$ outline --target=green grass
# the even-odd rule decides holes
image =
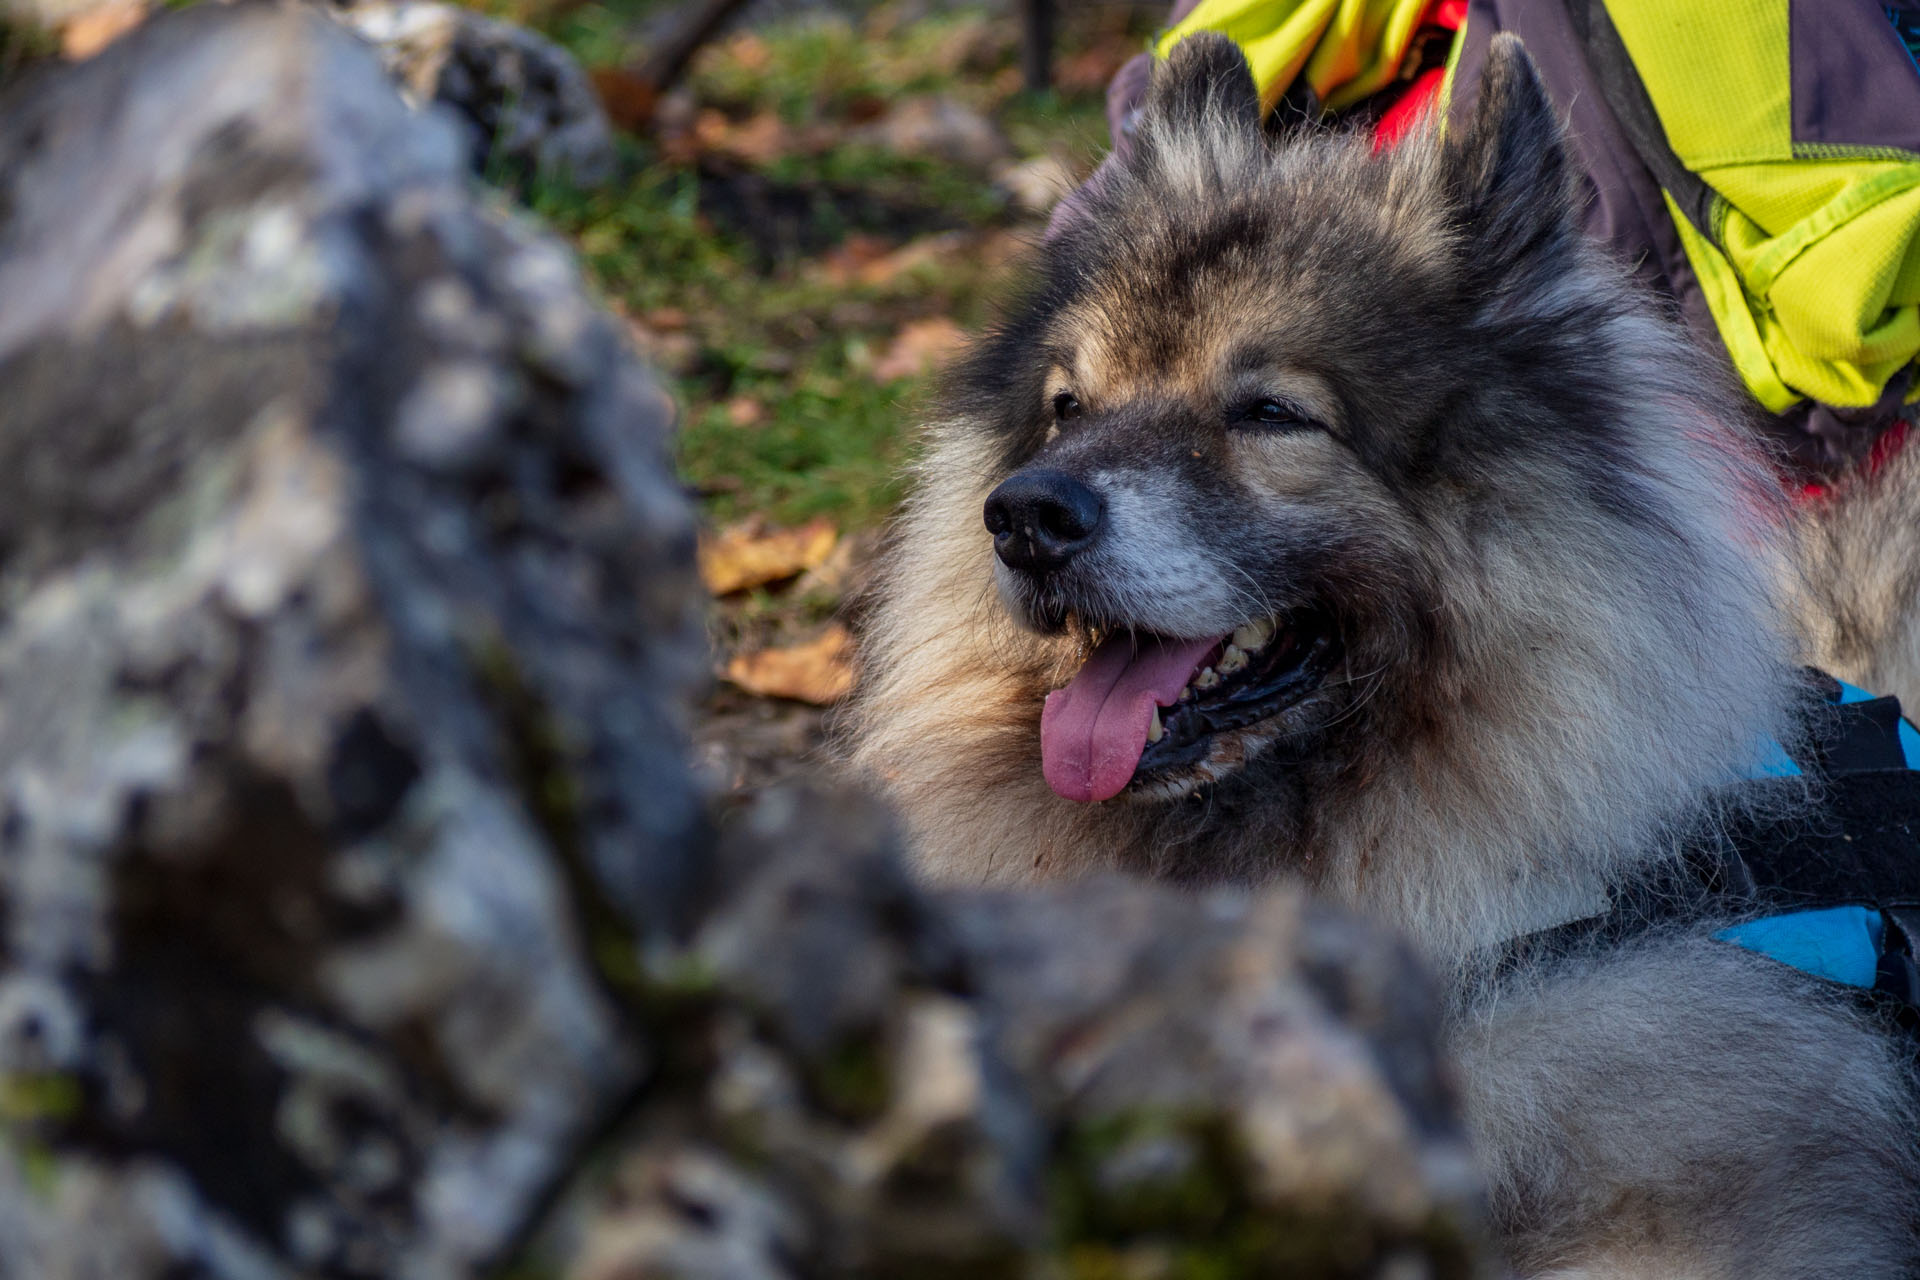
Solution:
[[[629,139],[628,178],[592,193],[537,186],[528,195],[535,210],[574,240],[601,291],[642,325],[671,310],[670,351],[660,354],[683,408],[677,459],[715,522],[760,514],[781,525],[827,514],[848,531],[876,523],[898,502],[916,404],[925,393],[924,378],[875,379],[873,365],[907,323],[940,315],[971,329],[987,319],[1002,276],[967,239],[909,269],[869,282],[831,271],[822,259],[852,234],[871,237],[891,249],[951,229],[978,237],[1016,222],[1005,195],[981,174],[880,148],[860,135],[861,127],[909,94],[942,93],[992,117],[1021,157],[1052,152],[1085,171],[1105,146],[1099,90],[1034,97],[1016,91],[1017,30],[1011,19],[965,12],[900,23],[883,7],[857,26],[843,18],[813,16],[727,38],[701,53],[686,79],[696,112],[718,113],[735,126],[773,114],[786,124],[792,145],[754,162],[723,154],[690,168],[684,148]],[[591,67],[633,63],[633,33],[655,0],[616,2],[525,13]],[[783,237],[771,237],[727,206],[729,181],[776,187],[787,211]],[[487,0],[497,10],[541,0]]]
[[[655,166],[644,169],[622,186],[592,194],[542,187],[531,194],[535,209],[573,238],[600,287],[630,313],[643,318],[664,308],[685,314],[687,338],[698,348],[677,379],[683,413],[677,453],[685,478],[705,499],[710,516],[722,523],[758,512],[781,524],[826,514],[849,530],[880,521],[899,497],[899,473],[907,457],[907,426],[919,379],[875,380],[868,367],[907,320],[939,314],[975,324],[985,316],[992,274],[970,261],[931,262],[876,286],[834,282],[810,262],[766,272],[750,247],[698,213],[693,177]],[[734,423],[728,406],[742,397],[759,404],[764,417],[746,426]]]
[[[902,425],[906,420],[902,384],[882,385],[812,369],[779,401],[770,421],[745,429],[732,425],[722,409],[709,409],[690,418],[683,433],[680,457],[684,472],[705,494],[715,518],[728,521],[758,510],[780,523],[792,523],[817,515],[830,515],[845,528],[858,528],[881,520],[899,499],[899,472],[908,452]]]
[[[1013,57],[1015,34],[1011,23],[975,12],[936,16],[897,28],[857,27],[842,16],[817,16],[759,32],[695,66],[691,85],[703,101],[731,110],[770,109],[795,124],[858,114],[861,108],[916,93],[947,92],[984,106],[995,97],[990,75]]]
[[[939,221],[972,226],[989,224],[1006,214],[1006,198],[993,186],[973,174],[927,158],[900,155],[874,145],[855,143],[836,146],[817,154],[794,154],[778,158],[760,170],[771,180],[785,184],[824,186],[850,195],[856,192],[868,206],[940,215]],[[842,230],[869,229],[849,223]]]

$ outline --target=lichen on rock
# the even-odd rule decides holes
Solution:
[[[665,470],[668,404],[550,239],[474,199],[456,139],[404,107],[358,41],[311,11],[258,7],[170,14],[0,109],[0,164],[6,185],[0,352],[0,785],[8,1071],[12,1092],[78,1102],[9,1117],[15,1152],[37,1152],[50,1203],[81,1213],[112,1199],[101,1226],[0,1233],[0,1274],[61,1274],[122,1246],[154,1261],[112,1274],[248,1274],[247,1256],[330,1275],[463,1275],[502,1252],[580,1147],[641,1078],[646,1048],[608,993],[582,937],[580,897],[604,901],[637,935],[671,928],[706,825],[683,760],[685,698],[704,671],[690,514]],[[545,766],[579,809],[571,877],[519,772],[527,706],[549,726]],[[491,650],[515,666],[519,704],[505,706],[477,654]]]
[[[35,78],[0,103],[0,1082],[0,1277],[467,1277],[516,1262],[594,1280],[628,1277],[1464,1277],[1475,1272],[1478,1209],[1422,982],[1406,952],[1299,893],[1206,897],[1116,880],[1029,893],[933,891],[907,874],[889,816],[863,796],[777,790],[714,818],[686,763],[687,706],[708,675],[692,516],[665,457],[672,407],[554,239],[473,192],[461,139],[434,115],[407,109],[364,44],[310,8],[236,4],[159,15],[87,62]]]
[[[438,0],[375,0],[340,5],[332,10],[340,20],[375,44],[383,62],[414,104],[445,108],[466,132],[471,163],[478,169],[511,179],[546,178],[588,187],[611,178],[617,163],[612,128],[588,75],[566,50],[534,32]]]

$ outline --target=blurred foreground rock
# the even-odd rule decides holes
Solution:
[[[467,130],[471,161],[477,170],[522,179],[535,176],[559,178],[584,187],[612,177],[617,161],[611,125],[588,75],[566,50],[532,31],[436,0],[375,0],[340,5],[336,16],[375,44],[388,68],[414,102],[447,107]]]
[[[683,694],[705,668],[690,514],[669,479],[662,444],[670,406],[586,297],[562,248],[475,202],[453,132],[404,108],[364,45],[314,13],[263,7],[197,9],[159,19],[0,111],[0,299],[0,845],[8,968],[0,989],[0,1049],[20,1159],[0,1162],[0,1269],[7,1275],[273,1274],[269,1261],[342,1275],[455,1275],[500,1252],[575,1150],[641,1080],[643,1050],[590,964],[582,900],[632,927],[664,928],[705,837],[681,751]]]
[[[586,188],[612,179],[619,166],[612,124],[588,73],[566,49],[531,30],[440,0],[314,0],[315,6],[370,42],[412,106],[441,109],[462,134],[469,168],[503,185],[516,186],[537,180],[552,180]],[[68,59],[87,59],[153,15],[173,6],[166,0],[0,0],[0,37],[9,24],[48,42]],[[0,74],[8,69],[0,43]]]
[[[1475,1269],[1474,1180],[1434,1058],[1428,994],[1405,955],[1350,919],[1292,893],[1197,898],[1117,879],[1033,894],[929,892],[902,875],[885,817],[857,798],[773,791],[737,819],[716,858],[719,899],[682,964],[673,1043],[644,1109],[628,1123],[625,1155],[554,1252],[579,1258],[578,1280],[810,1276],[1468,1278]]]
[[[0,104],[0,1277],[466,1277],[518,1256],[526,1274],[632,1277],[1283,1275],[1396,1279],[1473,1275],[1474,1187],[1451,1118],[1423,988],[1401,952],[1296,896],[1204,900],[1122,883],[1030,896],[933,894],[905,880],[884,817],[856,798],[774,793],[733,818],[717,844],[685,763],[686,709],[705,672],[692,520],[664,456],[670,408],[552,240],[475,199],[455,132],[404,107],[364,45],[310,10],[247,6],[171,13]]]

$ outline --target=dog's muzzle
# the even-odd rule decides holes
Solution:
[[[1067,473],[1052,469],[1032,469],[1018,472],[994,489],[985,502],[984,522],[994,539],[995,554],[1009,568],[1041,578],[1062,568],[1097,539],[1105,514],[1105,503],[1099,493]]]

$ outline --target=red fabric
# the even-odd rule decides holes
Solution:
[[[1432,105],[1445,78],[1445,68],[1433,68],[1421,74],[1392,106],[1383,113],[1376,125],[1374,149],[1377,153],[1396,143],[1422,119]]]
[[[1867,457],[1864,470],[1870,475],[1876,472],[1909,443],[1912,435],[1911,423],[1903,419],[1895,422],[1876,439]],[[1812,502],[1823,498],[1831,494],[1831,487],[1823,483],[1815,482],[1802,485],[1793,495],[1795,502]]]
[[[1376,153],[1396,143],[1421,120],[1432,106],[1445,79],[1445,68],[1437,67],[1422,73],[1382,115],[1376,125],[1374,148]],[[1434,0],[1422,18],[1421,25],[1457,32],[1466,20],[1468,0]]]

